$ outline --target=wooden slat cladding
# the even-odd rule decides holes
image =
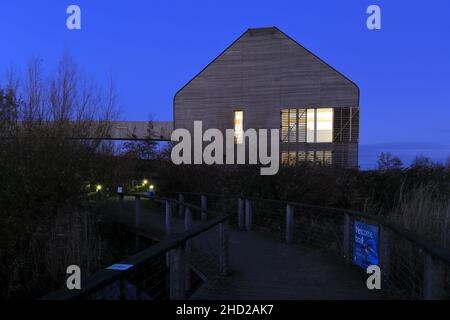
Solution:
[[[347,108],[334,108],[333,138],[334,143],[359,143],[359,108],[353,107]]]
[[[333,165],[337,166],[342,167],[356,168],[358,161],[358,145],[353,143],[342,143],[338,144],[334,144],[333,151]]]

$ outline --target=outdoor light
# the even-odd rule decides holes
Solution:
[[[96,188],[97,193],[98,191],[102,190],[102,186],[101,185],[97,185]]]
[[[149,189],[150,187],[150,190],[152,190],[154,189],[154,185],[150,185]]]
[[[148,180],[146,178],[144,181],[143,179],[143,184],[144,186],[148,184]]]

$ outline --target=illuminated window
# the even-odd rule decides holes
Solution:
[[[332,165],[332,151],[301,151],[295,152],[289,151],[291,152],[281,152],[281,163],[286,166],[291,166],[307,162],[313,165],[328,166]]]
[[[234,131],[235,143],[238,144],[242,144],[243,142],[244,131],[243,126],[243,111],[235,111],[234,114]]]
[[[303,151],[299,151],[298,154],[298,161],[301,162],[305,162],[307,158],[307,152]]]
[[[320,165],[326,165],[324,166],[331,165],[332,163],[332,155],[331,151],[316,151],[315,154],[314,159],[315,157],[315,163],[319,164]]]
[[[306,134],[306,138],[307,136],[306,142],[310,143],[314,143],[316,141],[315,136],[315,109],[307,109],[307,119]]]
[[[305,143],[329,143],[333,142],[333,108],[309,108],[307,109],[281,109],[281,140],[286,143],[290,142]]]
[[[282,141],[287,142],[297,142],[298,120],[298,109],[283,109],[281,115],[282,116],[281,123],[281,137]]]
[[[295,152],[282,152],[281,155],[281,161],[283,165],[289,166],[293,166],[297,164],[297,157],[296,159],[297,153]]]
[[[296,156],[296,152],[289,152],[289,165],[295,165],[297,162]]]
[[[288,165],[288,153],[286,152],[282,152],[281,155],[281,163],[284,165]]]
[[[316,110],[316,142],[333,142],[333,108],[321,108]]]
[[[306,154],[306,161],[308,162],[315,163],[315,152],[313,151],[307,151]]]

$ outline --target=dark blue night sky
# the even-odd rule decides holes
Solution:
[[[65,50],[69,51],[84,72],[102,83],[111,76],[117,84],[123,120],[147,120],[150,114],[156,120],[170,120],[172,116],[172,101],[174,93],[249,27],[276,26],[357,83],[361,90],[361,146],[360,162],[363,168],[375,164],[377,152],[386,149],[403,157],[406,163],[416,154],[428,155],[443,162],[450,153],[450,0],[418,1],[347,0],[283,1],[233,1],[186,1],[131,0],[127,1],[85,0],[18,0],[10,1],[2,0],[0,4],[2,15],[0,22],[0,74],[13,67],[22,72],[30,57],[42,57],[46,71],[53,71],[58,59]],[[66,7],[71,4],[78,4],[82,11],[82,31],[69,31],[66,27]],[[366,8],[371,4],[380,5],[382,12],[382,30],[371,31],[366,28]]]

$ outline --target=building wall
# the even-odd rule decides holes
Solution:
[[[263,28],[261,29],[250,29],[246,32],[175,95],[174,102],[174,128],[193,129],[193,121],[202,119],[204,131],[208,128],[217,128],[223,130],[233,128],[233,110],[244,110],[244,128],[265,129],[280,129],[280,109],[291,108],[322,107],[333,108],[359,108],[359,90],[356,85],[303,47],[276,28]],[[358,129],[356,140],[338,141],[342,143],[357,144]],[[349,166],[356,166],[358,162],[352,163],[343,164]]]

